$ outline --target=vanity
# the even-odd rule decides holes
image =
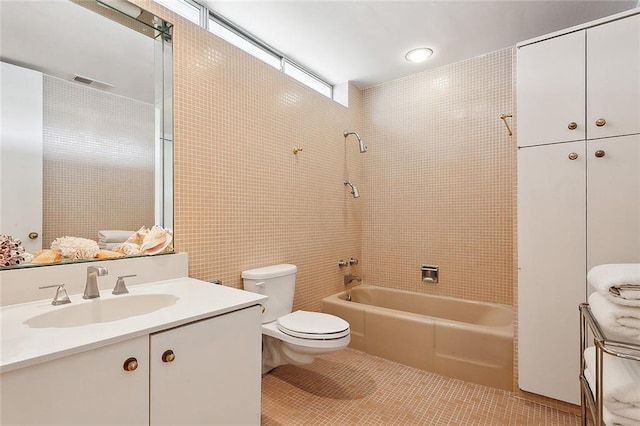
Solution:
[[[51,306],[51,298],[1,307],[0,396],[0,424],[57,424],[74,425],[99,424],[122,425],[233,424],[260,424],[261,336],[261,304],[265,296],[184,277],[128,286],[129,294],[112,295],[110,290],[101,289],[101,298],[86,300],[79,294],[71,294],[71,304]]]

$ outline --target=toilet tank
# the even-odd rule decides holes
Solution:
[[[275,265],[248,270],[242,272],[244,290],[268,296],[268,300],[263,303],[264,309],[262,323],[270,322],[286,314],[291,313],[295,288],[295,280],[297,269],[296,265],[286,264]]]

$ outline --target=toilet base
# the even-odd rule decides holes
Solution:
[[[347,346],[350,340],[349,336],[341,339],[341,344],[336,347],[329,348],[325,347],[321,348],[306,347],[295,345],[267,335],[263,334],[262,345],[262,374],[264,375],[276,367],[287,364],[301,365],[310,364],[315,360],[316,356],[340,350]]]

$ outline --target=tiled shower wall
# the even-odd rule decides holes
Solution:
[[[464,61],[419,73],[364,90],[364,135],[370,150],[363,159],[363,178],[361,190],[363,238],[362,270],[366,283],[407,290],[512,305],[514,301],[514,285],[516,278],[514,239],[516,172],[516,136],[509,136],[500,114],[513,114],[513,49],[509,48]],[[440,269],[439,284],[430,284],[421,282],[420,267],[423,263],[438,265]],[[507,118],[508,123],[514,128],[513,118]]]
[[[43,88],[43,247],[47,249],[55,238],[68,235],[96,240],[99,230],[119,229],[135,231],[144,225],[154,225],[154,105],[115,95],[50,76],[44,74]]]
[[[345,177],[360,184],[362,159],[356,141],[345,142],[342,132],[347,129],[361,132],[361,95],[357,89],[350,89],[349,109],[323,96],[202,29],[151,2],[135,1],[142,7],[156,12],[174,24],[175,220],[176,250],[189,253],[189,276],[205,280],[221,279],[225,285],[242,288],[241,270],[280,263],[292,263],[298,266],[298,272],[294,309],[321,310],[321,298],[343,289],[342,274],[337,265],[339,258],[359,257],[361,252],[360,200],[354,200],[343,184]],[[293,147],[302,147],[302,151],[294,156]]]

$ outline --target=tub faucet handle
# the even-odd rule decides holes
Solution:
[[[352,265],[358,265],[359,262],[358,259],[357,259],[353,257],[352,256],[349,260],[349,264]]]
[[[348,266],[348,262],[342,259],[341,258],[338,262],[339,269],[340,268],[342,268]]]

